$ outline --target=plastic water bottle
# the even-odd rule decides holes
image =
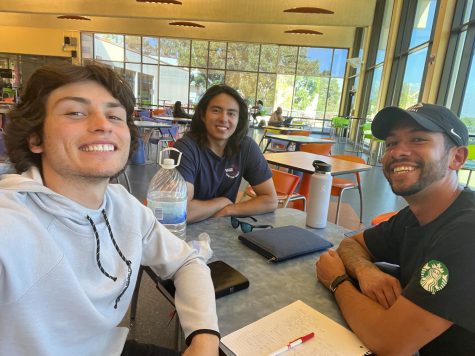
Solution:
[[[331,169],[331,165],[321,161],[316,160],[312,163],[315,168],[315,173],[311,176],[310,181],[309,200],[308,198],[306,225],[315,228],[325,228],[327,224],[327,220],[330,198],[332,182]]]
[[[186,239],[186,222],[187,200],[187,187],[184,179],[176,168],[180,164],[182,152],[174,148],[166,148],[161,151],[159,160],[161,167],[152,179],[150,183],[147,195],[147,206],[153,211],[156,218],[161,223],[169,230],[181,239]],[[172,150],[179,152],[177,163],[171,158],[166,158],[162,160],[162,152]]]

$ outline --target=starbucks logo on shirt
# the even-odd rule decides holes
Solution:
[[[227,177],[233,179],[239,176],[239,168],[235,165],[234,165],[229,168],[226,168],[225,171]]]
[[[424,289],[432,294],[439,292],[441,290],[447,285],[449,277],[449,272],[445,264],[439,261],[435,260],[430,260],[422,267],[421,271],[421,275],[420,284]]]

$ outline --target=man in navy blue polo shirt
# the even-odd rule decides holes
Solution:
[[[181,139],[176,142],[174,146],[183,153],[180,164],[177,168],[187,182],[188,192],[188,202],[187,219],[189,223],[203,220],[210,217],[229,216],[243,216],[271,212],[277,208],[277,197],[272,178],[272,174],[264,157],[255,141],[247,135],[248,127],[248,109],[246,103],[236,90],[223,84],[210,87],[200,100],[195,110],[190,131]],[[236,202],[237,197],[242,178],[249,182],[257,196],[247,201]]]

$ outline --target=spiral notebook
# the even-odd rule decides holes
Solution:
[[[272,262],[278,262],[297,257],[309,253],[325,250],[333,246],[333,244],[317,234],[309,230],[295,226],[291,225],[269,229],[255,230],[248,233],[241,234],[238,239],[248,247],[254,250],[268,259]]]

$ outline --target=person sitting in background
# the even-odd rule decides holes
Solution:
[[[277,109],[272,113],[268,123],[269,126],[281,126],[284,121],[282,114],[282,109],[281,107],[277,107]]]
[[[118,184],[109,184],[110,178],[116,176],[124,169],[138,142],[137,127],[133,124],[134,96],[128,84],[111,69],[97,65],[77,66],[70,64],[41,66],[30,78],[20,104],[13,109],[6,130],[6,147],[17,174],[2,175],[0,182],[0,355],[181,355],[158,346],[141,344],[127,338],[128,328],[118,326],[126,315],[135,287],[140,265],[150,266],[162,279],[172,278],[176,287],[175,303],[188,346],[183,355],[218,355],[219,339],[214,290],[209,269],[204,262],[188,244],[175,236],[157,221],[153,213]]]
[[[191,116],[187,113],[185,111],[182,107],[181,101],[176,101],[173,108],[173,117],[180,118],[191,118]]]
[[[248,108],[244,100],[236,90],[224,84],[220,84],[209,88],[198,103],[192,121],[190,131],[175,143],[174,147],[183,153],[180,164],[177,168],[187,182],[188,190],[188,202],[187,221],[191,223],[203,220],[210,217],[229,216],[243,216],[271,212],[277,208],[277,196],[268,164],[255,141],[247,135],[248,127]],[[256,197],[248,201],[236,202],[242,178],[249,182],[256,193]]]
[[[258,100],[256,104],[256,105],[251,108],[251,115],[253,119],[252,126],[255,127],[258,122],[257,116],[261,116],[264,115],[263,101],[262,100]]]
[[[373,136],[385,140],[387,148],[383,158],[383,172],[395,194],[403,196],[409,205],[389,220],[349,238],[343,239],[337,251],[330,251],[322,255],[316,265],[318,280],[331,289],[347,323],[365,345],[378,355],[475,355],[475,310],[472,299],[475,289],[475,237],[475,193],[460,186],[457,173],[467,158],[468,131],[465,125],[448,109],[442,106],[420,103],[406,110],[395,107],[384,108],[375,117],[372,123]],[[374,261],[388,262],[400,266],[399,274],[395,277],[380,270]],[[357,285],[353,285],[349,276],[356,279]]]

